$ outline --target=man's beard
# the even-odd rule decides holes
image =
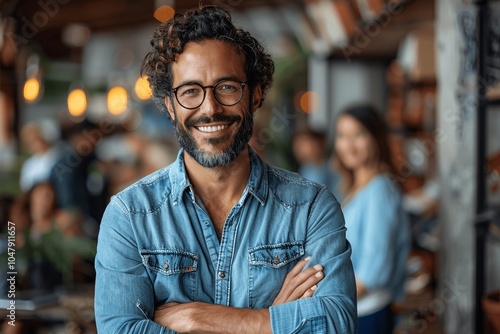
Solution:
[[[213,117],[201,116],[195,119],[191,119],[186,122],[185,127],[179,124],[176,117],[174,124],[177,139],[181,147],[202,166],[210,168],[225,166],[235,160],[238,155],[242,152],[252,136],[254,123],[253,114],[249,107],[243,117],[239,116],[231,116],[217,113]],[[202,124],[206,125],[215,122],[241,123],[235,136],[228,148],[218,153],[213,154],[204,152],[197,144],[192,134],[185,129],[191,127],[197,124]],[[217,145],[227,140],[231,133],[229,132],[218,138],[210,138],[206,140],[209,144]]]

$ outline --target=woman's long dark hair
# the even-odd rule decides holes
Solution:
[[[387,137],[388,133],[387,125],[377,110],[373,106],[366,104],[354,105],[346,109],[338,115],[337,120],[343,116],[350,116],[360,123],[367,131],[373,140],[375,150],[372,157],[376,169],[381,173],[389,173],[395,176],[395,169],[392,161]],[[345,195],[354,185],[354,176],[353,171],[348,169],[337,156],[334,144],[334,152],[333,161],[335,169],[339,171],[342,179],[341,190]]]

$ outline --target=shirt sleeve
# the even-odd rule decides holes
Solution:
[[[104,213],[98,238],[97,253],[95,263],[96,273],[95,296],[95,314],[98,333],[146,333],[150,334],[163,333],[175,333],[154,322],[154,295],[152,283],[149,278],[143,265],[138,251],[128,213],[119,203],[119,199],[113,198]]]
[[[364,203],[364,207],[357,209],[365,211],[362,227],[363,228],[360,247],[362,254],[358,260],[359,262],[356,266],[356,274],[358,278],[368,290],[383,288],[389,288],[399,265],[396,260],[399,251],[401,251],[398,240],[402,235],[397,235],[403,230],[399,227],[406,222],[401,220],[402,216],[401,211],[399,192],[395,189],[388,186],[380,182],[378,187],[374,187]]]
[[[323,187],[316,199],[309,214],[308,225],[308,234],[306,238],[306,254],[311,256],[310,265],[322,264],[324,268],[323,272],[325,276],[319,283],[313,297],[297,300],[292,302],[270,307],[271,323],[273,333],[356,333],[357,322],[355,278],[350,258],[351,250],[349,243],[346,239],[344,219],[340,206],[332,194]]]

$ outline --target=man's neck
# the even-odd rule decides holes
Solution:
[[[251,169],[248,148],[245,148],[236,158],[233,162],[225,166],[210,168],[202,166],[191,157],[188,153],[184,152],[184,161],[187,174],[197,196],[201,198],[204,203],[206,199],[215,198],[223,199],[230,202],[238,201],[248,181]]]

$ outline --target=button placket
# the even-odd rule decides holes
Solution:
[[[229,305],[230,301],[231,271],[231,261],[234,251],[233,244],[236,237],[238,211],[240,208],[237,204],[230,212],[226,219],[220,244],[219,253],[218,266],[217,270],[218,274],[216,285],[215,299],[216,303],[223,305]]]

